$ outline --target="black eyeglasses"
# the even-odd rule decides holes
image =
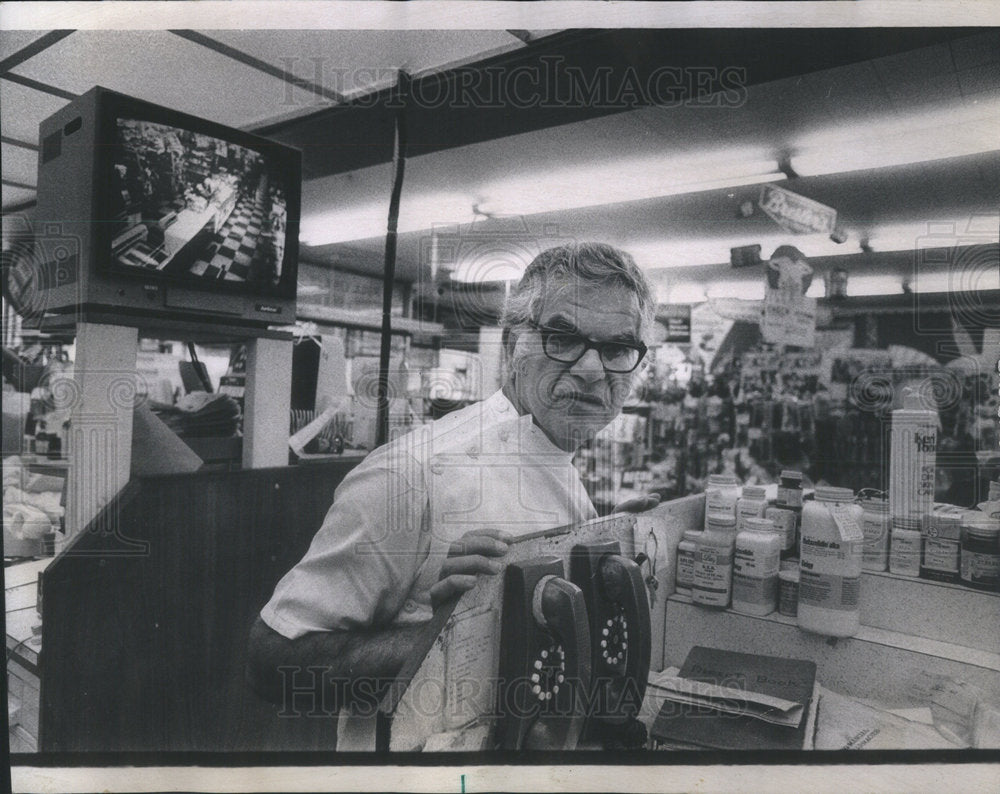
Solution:
[[[547,357],[560,363],[575,364],[592,348],[597,351],[605,371],[609,373],[624,374],[634,371],[647,352],[647,346],[641,342],[596,341],[571,332],[552,328],[532,322],[530,326],[540,333],[544,352]]]

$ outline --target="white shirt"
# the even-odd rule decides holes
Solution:
[[[282,578],[260,616],[273,629],[290,640],[310,632],[421,622],[431,618],[430,588],[439,580],[441,567],[454,540],[477,528],[497,528],[516,536],[595,518],[596,512],[571,461],[572,453],[557,448],[527,415],[520,416],[501,391],[491,397],[420,428],[376,450],[347,475],[335,493],[334,502],[304,558]]]

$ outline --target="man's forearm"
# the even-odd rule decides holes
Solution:
[[[320,686],[316,677],[321,675],[325,701],[330,704],[332,696],[340,706],[351,702],[359,682],[363,682],[365,693],[380,691],[397,676],[404,662],[411,657],[422,633],[427,630],[425,625],[419,625],[355,631],[312,632],[292,641],[272,630],[259,616],[251,630],[249,641],[248,672],[252,685],[266,699],[279,704],[285,700],[289,692],[302,692],[309,680]]]

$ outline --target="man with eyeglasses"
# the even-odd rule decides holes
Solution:
[[[357,702],[357,685],[363,681],[366,691],[393,678],[412,651],[414,641],[436,605],[474,587],[478,576],[498,574],[512,537],[594,518],[597,514],[571,461],[576,450],[620,414],[643,358],[656,304],[648,283],[629,255],[606,244],[580,243],[546,250],[533,260],[508,298],[501,320],[508,376],[501,390],[485,400],[422,427],[372,452],[338,487],[332,507],[304,558],[280,581],[252,630],[250,677],[260,692],[275,700],[289,687],[289,670],[324,667],[339,704]],[[653,495],[621,504],[618,509],[643,510],[659,502]]]

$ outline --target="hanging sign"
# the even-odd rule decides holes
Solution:
[[[657,322],[666,329],[666,334],[662,341],[676,343],[691,343],[691,306],[684,304],[674,304],[672,305],[661,305],[657,311]]]
[[[834,230],[838,213],[832,208],[772,184],[763,184],[758,204],[767,215],[784,229],[792,233],[801,234],[819,233],[831,234]]]

